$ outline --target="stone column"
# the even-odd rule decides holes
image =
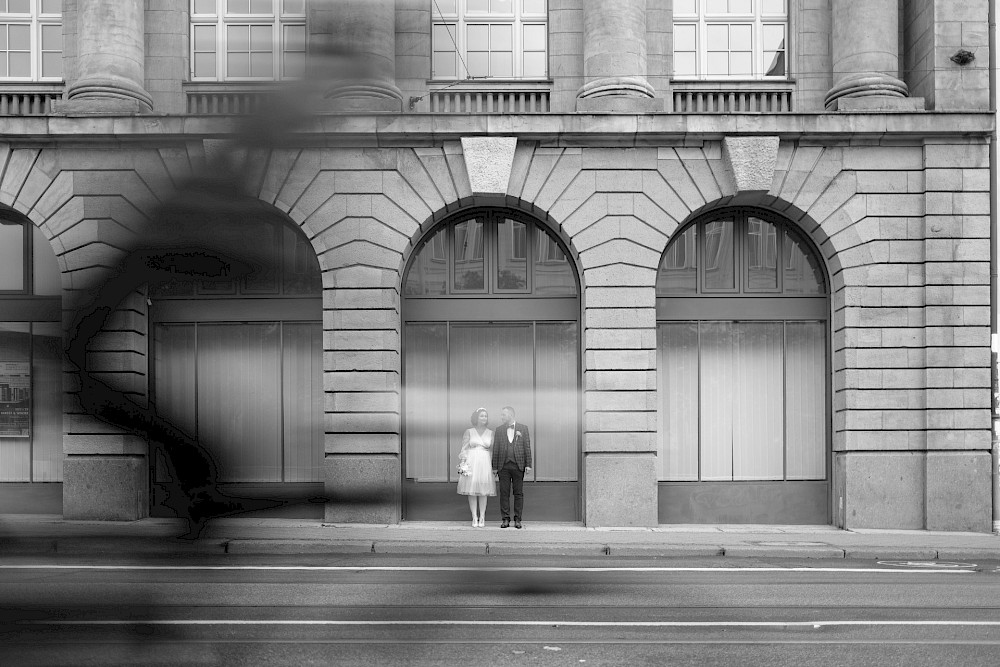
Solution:
[[[662,99],[654,98],[655,92],[646,79],[647,67],[646,34],[646,0],[584,0],[584,84],[577,93],[577,111],[606,111],[643,112],[663,110]]]
[[[76,78],[68,87],[66,103],[60,109],[66,113],[145,113],[152,111],[152,100],[144,88],[144,0],[78,0]]]
[[[399,112],[402,108],[402,95],[395,82],[395,0],[311,0],[308,25],[310,52],[309,72],[311,77],[324,89],[322,95],[328,101],[324,106],[333,111],[384,111]]]
[[[909,98],[906,84],[897,77],[899,69],[898,46],[899,41],[898,0],[832,0],[832,24],[833,86],[826,96],[827,110],[858,111],[881,109],[923,109],[923,98]]]

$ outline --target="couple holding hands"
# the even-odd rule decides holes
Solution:
[[[515,528],[522,529],[523,491],[523,479],[526,472],[531,470],[532,462],[529,431],[527,426],[516,422],[514,409],[508,405],[501,409],[501,425],[494,430],[488,428],[489,415],[485,408],[479,408],[471,416],[472,427],[464,432],[458,467],[460,473],[457,490],[458,494],[468,496],[473,527],[484,527],[488,496],[496,495],[496,481],[500,484],[501,529],[509,527],[511,518],[510,495],[513,489],[514,501],[513,519]]]

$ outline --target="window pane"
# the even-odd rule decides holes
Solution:
[[[512,53],[491,53],[490,75],[494,77],[513,77],[513,58]]]
[[[674,45],[675,51],[696,51],[696,26],[688,24],[675,25],[674,32]]]
[[[195,0],[194,5],[194,14],[215,14],[217,6],[217,0]]]
[[[783,262],[785,269],[783,291],[787,293],[812,294],[823,294],[823,282],[821,270],[815,261],[813,254],[805,249],[793,235],[786,232],[784,243],[784,258]]]
[[[62,51],[62,25],[41,25],[41,36],[42,50],[47,51]]]
[[[405,291],[406,295],[441,295],[446,294],[447,272],[447,259],[445,247],[447,229],[441,229],[430,238],[420,249],[407,274],[407,281]]]
[[[489,76],[489,54],[486,52],[469,52],[467,59],[467,63],[469,70],[469,75],[475,77],[484,77]]]
[[[441,417],[448,414],[448,333],[446,324],[427,324],[407,323],[405,327],[406,345],[405,363],[406,381],[405,386],[406,418],[405,474],[407,478],[422,480],[447,480],[450,467],[448,443],[458,434],[449,433],[448,420]]]
[[[729,0],[729,12],[733,14],[739,14],[746,15],[752,13],[752,4],[751,0]]]
[[[733,480],[782,480],[784,475],[783,362],[783,326],[781,322],[736,322],[734,381],[734,424],[739,426],[733,429]]]
[[[227,0],[227,9],[228,13],[241,14],[249,14],[249,0]]]
[[[251,0],[250,11],[254,14],[273,14],[273,6],[271,0]]]
[[[729,74],[736,76],[750,76],[752,73],[752,52],[732,52],[730,56]]]
[[[8,24],[0,24],[0,50],[6,51],[8,42],[7,38],[7,34]]]
[[[284,54],[282,62],[282,75],[285,77],[291,77],[296,78],[304,76],[305,72],[305,56],[304,52],[293,52]]]
[[[523,0],[523,13],[537,15],[545,13],[545,0]]]
[[[745,244],[747,268],[747,287],[748,291],[771,290],[777,289],[777,227],[769,222],[750,217],[747,222]]]
[[[487,13],[489,9],[489,0],[467,0],[467,11],[472,12],[476,12]]]
[[[752,29],[750,25],[745,25],[741,24],[730,26],[730,32],[729,30],[730,40],[729,48],[734,51],[750,51],[752,47]]]
[[[523,76],[526,78],[540,78],[546,76],[546,57],[544,52],[524,53],[523,64]]]
[[[769,15],[781,15],[785,14],[785,4],[784,0],[762,0],[762,13]]]
[[[41,7],[41,13],[46,14],[61,14],[62,12],[61,8],[62,0],[42,0]]]
[[[457,59],[454,52],[435,52],[433,60],[433,77],[453,77],[457,76]]]
[[[765,72],[765,76],[785,76],[785,59],[783,50],[778,52],[764,52],[764,62],[766,66]]]
[[[199,78],[208,77],[213,77],[217,76],[216,67],[216,53],[194,53],[194,76]]]
[[[283,14],[301,15],[305,13],[305,0],[283,0]]]
[[[659,294],[694,294],[697,290],[697,226],[691,226],[671,242],[660,265],[657,283],[657,290]]]
[[[491,0],[491,13],[508,15],[513,13],[513,4],[512,0]]]
[[[535,405],[546,407],[545,419],[536,419],[537,442],[545,442],[546,446],[537,448],[534,458],[538,479],[561,481],[574,481],[578,479],[580,421],[577,417],[579,400],[578,381],[579,352],[578,329],[576,322],[560,322],[544,323],[538,322],[535,328]]]
[[[476,50],[484,50],[489,48],[489,25],[476,24],[467,26],[467,36],[468,44]]]
[[[546,48],[546,27],[543,25],[526,25],[523,29],[523,35],[524,49],[527,51],[544,51]]]
[[[8,29],[9,31],[9,50],[30,51],[30,28],[28,25],[16,24],[11,24]]]
[[[305,51],[305,25],[284,26],[284,49],[287,51]]]
[[[700,322],[700,366],[701,378],[699,390],[701,439],[701,479],[706,480],[732,480],[734,393],[733,370],[734,330],[735,322]]]
[[[13,52],[9,54],[9,76],[14,77],[27,77],[31,76],[30,53],[15,53]]]
[[[826,412],[825,379],[826,375],[824,327],[823,322],[787,322],[785,326],[786,336],[785,346],[786,454],[787,467],[786,478],[795,480],[810,479],[821,480],[826,478],[826,435],[825,418]]]
[[[250,32],[250,48],[254,51],[271,51],[273,44],[273,30],[271,26],[264,26],[256,25],[251,27]]]
[[[469,220],[457,224],[454,228],[454,246],[453,250],[456,291],[483,291],[485,287],[485,266],[483,250],[483,223],[477,220]]]
[[[453,24],[438,24],[433,26],[433,47],[435,51],[454,50],[455,46],[456,28]]]
[[[216,31],[215,26],[194,26],[194,50],[199,52],[204,51],[216,51],[215,41],[216,37]]]
[[[734,224],[732,220],[721,220],[707,223],[704,227],[705,290],[722,290],[733,289],[735,285],[733,230]]]
[[[707,45],[709,50],[721,51],[729,48],[729,25],[709,25],[707,28]]]
[[[273,77],[273,57],[271,53],[253,53],[250,57],[250,76],[255,77],[262,77],[269,78]]]
[[[250,75],[249,64],[249,54],[245,53],[231,53],[227,55],[227,75],[231,77],[247,77]]]
[[[512,26],[508,25],[492,25],[490,28],[490,51],[511,51],[513,47],[512,44]]]
[[[498,224],[497,231],[497,289],[502,290],[524,291],[527,287],[527,226],[522,222],[506,219]]]
[[[698,433],[699,339],[697,322],[661,323],[658,327],[658,357],[657,364],[658,386],[658,418],[659,450],[657,460],[659,480],[692,481],[698,479],[698,458],[699,450]]]
[[[555,239],[540,227],[535,227],[536,251],[534,259],[533,293],[538,295],[551,296],[571,296],[577,293],[573,270],[568,259]]]
[[[63,74],[62,65],[62,52],[47,52],[42,54],[42,69],[41,76],[47,78],[61,78]]]
[[[673,9],[675,15],[690,15],[697,14],[696,0],[674,0]]]
[[[250,26],[240,25],[235,26],[227,26],[227,51],[232,52],[249,52],[249,44]]]
[[[707,71],[707,75],[729,75],[729,54],[724,52],[720,53],[717,52],[708,54]]]
[[[0,290],[20,291],[25,289],[24,278],[24,225],[0,223]]]
[[[438,0],[432,10],[434,15],[437,15],[438,9],[442,14],[449,15],[453,15],[457,13],[457,9],[456,0]]]
[[[674,60],[674,72],[676,76],[693,76],[697,74],[695,53],[675,53]]]
[[[30,0],[8,0],[8,11],[11,13],[22,14],[26,14],[30,13]]]
[[[762,26],[763,32],[763,49],[772,51],[783,49],[784,36],[785,30],[784,25],[769,24]]]

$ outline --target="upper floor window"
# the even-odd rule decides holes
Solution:
[[[678,78],[701,79],[759,79],[782,78],[787,77],[786,60],[788,19],[787,0],[674,0],[673,38],[674,42],[674,76]]]
[[[304,72],[306,35],[305,16],[305,0],[191,0],[191,77],[197,81],[263,81],[302,77]]]
[[[15,219],[17,215],[5,211],[0,214],[0,298],[16,296],[53,296],[61,294],[61,277],[56,257],[49,243],[40,230],[27,222]]]
[[[61,0],[0,0],[0,79],[7,81],[59,81],[63,79],[62,56],[62,15]]]
[[[433,0],[432,56],[432,79],[541,79],[547,76],[547,11],[546,0]]]

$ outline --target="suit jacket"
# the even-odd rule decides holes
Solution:
[[[515,421],[514,446],[514,457],[517,467],[523,472],[526,467],[532,467],[532,460],[529,428],[521,423]],[[494,430],[492,458],[492,469],[498,471],[506,462],[507,447],[510,441],[507,436],[507,426],[502,424]]]

